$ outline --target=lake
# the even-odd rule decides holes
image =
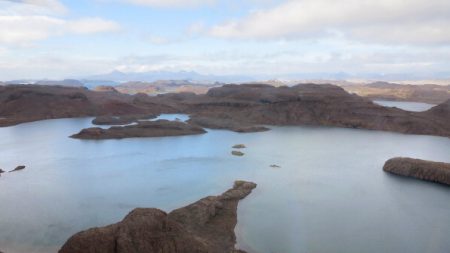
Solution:
[[[40,121],[0,129],[0,168],[11,171],[18,165],[28,166],[24,171],[3,174],[0,178],[0,250],[6,253],[55,253],[70,235],[85,229],[118,222],[135,207],[155,207],[168,211],[191,203],[209,195],[218,195],[232,186],[234,180],[241,179],[256,182],[259,186],[239,204],[237,232],[238,246],[250,252],[270,253],[309,252],[334,253],[380,253],[417,252],[450,253],[450,187],[391,175],[382,171],[383,164],[389,157],[404,156],[446,162],[450,162],[450,138],[410,135],[373,131],[320,127],[274,127],[268,132],[242,134],[220,130],[208,130],[208,134],[192,136],[93,141],[67,138],[83,128],[91,126],[91,118]],[[231,156],[232,146],[240,143],[246,144],[245,157]],[[162,118],[186,120],[184,115],[169,115]],[[272,163],[282,167],[271,168]]]
[[[417,102],[394,101],[380,100],[374,100],[374,103],[387,107],[397,107],[397,108],[409,111],[413,111],[417,112],[426,111],[437,105],[432,104]]]

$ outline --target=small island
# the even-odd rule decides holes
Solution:
[[[91,253],[98,252],[121,253],[144,252],[148,253],[167,252],[173,253],[190,252],[205,253],[210,252],[218,253],[245,252],[235,249],[236,239],[234,229],[237,223],[237,207],[239,201],[249,195],[256,186],[254,182],[236,181],[233,187],[221,195],[206,197],[190,205],[173,211],[168,214],[161,210],[153,208],[139,208],[132,211],[120,222],[112,225],[100,228],[94,228],[75,234],[64,244],[59,253]]]
[[[158,120],[156,121],[142,121],[137,124],[124,126],[116,126],[105,129],[96,127],[84,129],[77,134],[71,136],[71,138],[82,139],[100,140],[103,139],[117,139],[141,137],[154,137],[177,136],[190,135],[203,134],[207,132],[202,128],[178,121]]]
[[[384,166],[382,170],[398,175],[405,176],[419,179],[427,181],[430,181],[447,185],[450,185],[450,164],[448,163],[436,162],[417,159],[407,158],[394,158],[387,161]]]

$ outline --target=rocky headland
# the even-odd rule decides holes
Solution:
[[[415,178],[418,179],[435,182],[443,184],[450,185],[450,163],[435,162],[417,159],[407,158],[394,158],[387,161],[384,166],[383,170],[397,175]]]
[[[77,134],[71,136],[72,138],[81,139],[91,139],[95,140],[106,139],[117,139],[141,137],[157,137],[172,136],[193,135],[206,133],[206,131],[202,128],[178,121],[158,120],[156,121],[142,121],[134,125],[120,126],[114,126],[107,129],[104,129],[96,127],[84,129]]]
[[[250,85],[226,85],[222,87],[210,89],[206,95],[198,96],[195,100],[189,97],[179,102],[182,108],[191,115],[191,122],[195,122],[201,126],[204,119],[223,119],[229,122],[238,122],[243,125],[317,125],[352,128],[389,131],[412,134],[434,135],[450,137],[450,110],[448,110],[449,102],[437,106],[426,112],[409,112],[395,108],[388,108],[378,105],[367,99],[347,93],[344,89],[333,85],[302,84],[291,87],[275,87],[267,85],[254,84]]]
[[[237,208],[239,200],[245,198],[257,186],[252,182],[236,181],[231,189],[219,196],[212,196],[204,198],[192,204],[168,213],[158,209],[150,208],[138,208],[129,213],[121,222],[101,228],[94,228],[75,234],[64,244],[59,253],[95,253],[99,252],[106,253],[209,253],[223,253],[244,252],[235,249],[236,237],[234,233],[234,229],[237,223]]]

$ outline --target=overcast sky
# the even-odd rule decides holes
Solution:
[[[420,74],[428,78],[441,77],[443,73],[450,73],[450,0],[223,0],[30,0],[0,0],[0,80],[27,78],[60,78],[105,73],[114,70],[137,72],[157,70],[185,71],[195,71],[206,74],[218,74],[271,75],[275,78],[287,73],[327,73],[344,72],[363,77],[368,73],[387,74],[404,73],[414,75]]]

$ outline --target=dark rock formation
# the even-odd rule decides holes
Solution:
[[[0,174],[5,173],[5,171],[1,169],[0,170]]]
[[[235,124],[248,125],[320,125],[351,128],[391,131],[412,134],[436,135],[450,137],[450,112],[444,109],[425,112],[409,112],[394,108],[388,108],[378,105],[367,99],[348,93],[340,87],[328,85],[303,84],[290,87],[275,87],[267,85],[251,84],[253,85],[228,85],[218,88],[212,88],[206,95],[195,100],[186,99],[181,104],[186,105],[185,111],[191,114],[191,121],[201,126],[213,128],[217,126],[222,126],[232,121],[232,125],[225,128],[231,129]]]
[[[244,153],[239,151],[232,151],[231,154],[235,156],[244,156]]]
[[[450,118],[449,101],[425,112],[409,112],[395,108],[389,108],[378,105],[365,98],[350,94],[341,88],[333,85],[302,84],[291,87],[277,87],[261,84],[248,84],[246,85],[227,85],[209,90],[207,94],[182,93],[151,96],[144,94],[128,95],[115,92],[96,92],[81,88],[75,88],[51,86],[21,85],[0,86],[0,126],[12,125],[24,122],[54,118],[112,115],[125,115],[175,113],[185,113],[191,115],[190,123],[206,128],[219,129],[228,129],[238,132],[250,132],[268,130],[260,125],[319,125],[389,131],[412,134],[434,135],[450,137]]]
[[[239,200],[245,198],[255,188],[257,184],[241,181],[236,181],[233,188],[218,196],[207,197],[185,207],[175,210],[168,214],[160,210],[151,208],[147,209],[136,209],[129,213],[122,222],[102,228],[95,228],[75,234],[64,245],[58,253],[178,253],[226,253],[237,252],[235,248],[236,239],[234,229],[237,222],[237,208]]]
[[[237,149],[242,149],[247,147],[243,144],[237,144],[232,147],[232,148]]]
[[[96,140],[101,139],[118,139],[138,137],[159,137],[172,136],[193,135],[206,133],[206,131],[199,127],[190,125],[183,122],[163,120],[158,120],[156,121],[142,121],[135,125],[121,126],[115,126],[108,129],[96,128],[89,128],[81,130],[79,133],[71,136],[72,138],[83,139],[92,139]]]
[[[170,113],[178,111],[169,106],[160,101],[154,102],[128,95],[122,94],[115,92],[97,92],[82,88],[55,86],[33,85],[8,85],[6,86],[0,86],[0,126],[6,126],[46,119],[67,118],[108,115],[134,115]],[[152,100],[148,96],[147,100]]]
[[[443,184],[450,185],[450,164],[448,163],[435,162],[416,159],[408,158],[394,158],[387,161],[384,166],[382,170],[398,175],[405,176],[439,183]]]
[[[123,115],[121,116],[100,116],[95,118],[92,122],[93,124],[98,125],[123,125],[130,124],[139,120],[146,119],[156,118],[156,116],[154,115]]]
[[[282,168],[279,166],[274,164],[269,166],[272,168]]]
[[[22,165],[20,166],[18,166],[13,170],[9,172],[14,172],[18,171],[23,170],[27,167]]]

